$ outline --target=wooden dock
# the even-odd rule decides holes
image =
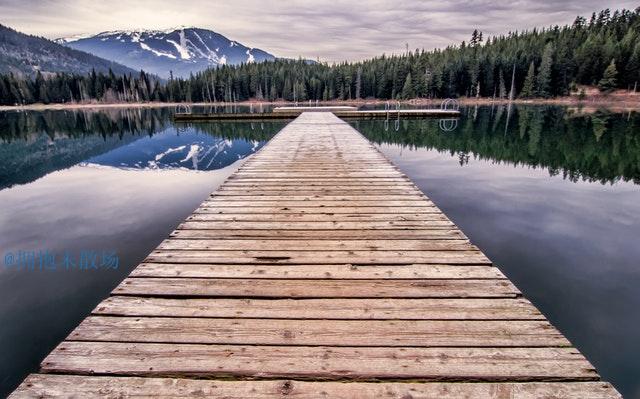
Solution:
[[[614,387],[600,379],[594,368],[426,196],[359,133],[331,113],[303,113],[253,156],[141,263],[42,363],[38,373],[29,375],[11,397],[185,397],[266,398],[277,397],[370,398],[620,398]]]
[[[451,109],[406,109],[374,110],[358,110],[354,107],[279,107],[272,112],[250,113],[177,113],[173,116],[175,121],[184,122],[195,122],[225,120],[231,121],[236,120],[248,120],[283,119],[293,119],[305,112],[330,112],[343,119],[384,119],[411,118],[424,118],[429,117],[452,118],[458,117],[461,113],[457,110]]]

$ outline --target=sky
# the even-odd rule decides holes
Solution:
[[[590,16],[592,12],[607,8],[622,8],[633,9],[640,6],[640,1],[616,0],[505,0],[497,1],[483,0],[423,1],[417,0],[359,1],[333,0],[329,2],[292,0],[99,0],[0,0],[0,23],[26,33],[52,38],[112,30],[159,29],[181,26],[194,26],[213,30],[247,46],[260,48],[281,57],[302,57],[330,62],[355,61],[383,54],[402,53],[407,43],[410,49],[422,48],[433,49],[467,40],[474,29],[482,30],[485,37],[517,30],[571,23],[577,15]]]

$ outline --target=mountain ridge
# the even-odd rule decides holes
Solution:
[[[115,61],[136,69],[141,69],[167,79],[172,75],[179,77],[185,77],[211,67],[223,65],[235,65],[243,63],[259,62],[277,59],[274,55],[260,49],[246,46],[212,30],[195,27],[179,27],[160,30],[143,29],[106,31],[93,35],[79,35],[55,40],[58,44],[91,53],[102,58]]]
[[[0,23],[0,73],[4,74],[9,73],[31,76],[35,75],[38,71],[42,73],[56,73],[60,72],[85,74],[94,70],[105,73],[111,70],[116,74],[136,74],[140,72],[115,62],[106,60],[90,53],[60,45],[48,39],[20,32]]]

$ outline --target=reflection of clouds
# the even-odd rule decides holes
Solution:
[[[52,37],[68,36],[73,34],[117,29],[160,28],[181,24],[209,28],[251,47],[258,47],[281,56],[296,57],[300,55],[310,58],[318,56],[324,60],[335,61],[360,59],[377,55],[402,52],[406,42],[413,48],[428,48],[441,47],[467,39],[473,29],[478,28],[487,36],[535,27],[571,23],[578,14],[588,17],[591,12],[605,8],[635,8],[638,2],[626,0],[613,1],[577,0],[508,1],[470,0],[437,1],[401,0],[393,2],[378,0],[363,2],[340,0],[322,4],[301,0],[283,2],[275,0],[240,0],[232,2],[215,2],[199,1],[181,2],[144,0],[136,2],[117,0],[109,2],[88,2],[77,0],[4,0],[0,8],[4,23],[24,31]]]
[[[0,201],[3,205],[0,210],[0,247],[64,249],[77,241],[90,241],[95,244],[108,237],[113,247],[125,246],[126,237],[132,238],[132,231],[148,224],[148,220],[160,219],[165,220],[166,228],[183,218],[175,215],[191,211],[235,169],[236,164],[218,170],[197,173],[190,170],[125,170],[120,168],[93,164],[84,164],[72,168],[54,172],[28,185],[16,186],[0,191]]]

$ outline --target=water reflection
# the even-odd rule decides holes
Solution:
[[[640,278],[638,237],[640,233],[640,121],[637,114],[614,114],[603,112],[585,114],[559,107],[476,107],[463,109],[456,130],[443,132],[437,120],[400,120],[399,131],[385,130],[384,121],[363,121],[353,122],[392,162],[400,167],[495,263],[576,347],[582,351],[606,380],[611,380],[626,398],[640,398],[640,344],[640,319],[637,311],[640,307]]]
[[[481,159],[547,169],[550,175],[560,175],[571,181],[598,181],[602,183],[613,183],[617,181],[630,181],[640,183],[640,118],[637,114],[614,114],[602,111],[589,114],[584,114],[561,107],[518,107],[497,106],[493,107],[475,107],[463,109],[463,115],[456,127],[452,122],[433,119],[400,119],[397,130],[388,128],[385,121],[365,120],[352,122],[355,127],[376,143],[392,143],[413,148],[426,148],[458,155],[462,163],[471,156]]]
[[[0,261],[7,252],[47,250],[55,254],[69,253],[76,254],[83,250],[116,252],[120,262],[118,269],[82,270],[18,270],[0,265],[0,398],[11,391],[27,373],[34,370],[43,357],[75,327],[98,302],[103,298],[174,228],[238,167],[239,163],[261,147],[286,122],[243,123],[231,122],[185,125],[174,125],[171,120],[172,109],[119,109],[94,111],[83,110],[75,111],[13,112],[0,113]]]
[[[265,122],[261,123],[230,123],[198,124],[174,126],[171,121],[171,110],[167,108],[140,109],[111,109],[103,111],[74,111],[10,112],[2,113],[0,124],[0,189],[18,184],[28,183],[56,170],[67,168],[82,162],[125,168],[181,168],[201,170],[215,170],[226,166],[252,153],[282,127],[284,123]]]

